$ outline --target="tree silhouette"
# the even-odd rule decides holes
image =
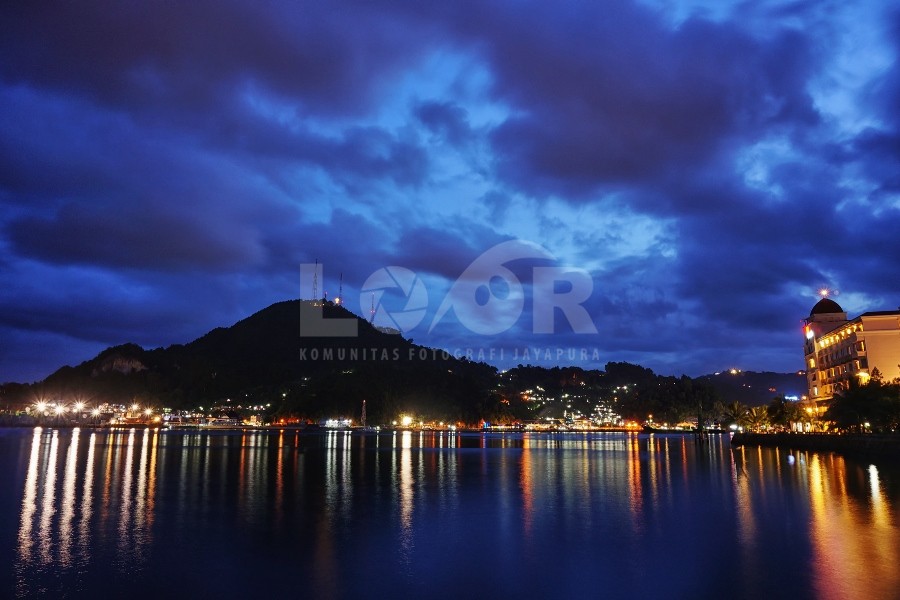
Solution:
[[[840,430],[862,432],[866,427],[866,423],[874,431],[892,431],[900,427],[900,382],[896,380],[886,384],[877,369],[873,369],[872,375],[866,384],[861,383],[855,378],[850,381],[849,389],[843,391],[835,396],[824,417],[833,423],[834,427]]]
[[[748,427],[751,431],[757,432],[766,428],[770,422],[768,410],[766,406],[757,406],[749,409],[745,416],[745,420]]]
[[[791,423],[797,423],[803,421],[806,415],[802,409],[794,402],[786,400],[782,394],[774,398],[767,408],[769,419],[772,424],[786,429],[791,427]]]
[[[727,426],[733,424],[744,426],[745,422],[745,418],[748,410],[747,406],[740,402],[735,401],[725,405],[719,402],[717,405],[717,411],[719,414],[721,423]]]

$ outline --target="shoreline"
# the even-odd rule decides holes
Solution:
[[[695,436],[697,431],[689,430],[660,430],[646,431],[623,427],[555,429],[484,428],[461,428],[455,429],[396,427],[398,426],[331,428],[309,425],[288,424],[248,425],[214,425],[142,423],[115,424],[101,423],[6,423],[0,422],[0,429],[27,429],[39,427],[47,429],[73,429],[78,428],[100,430],[157,429],[164,431],[292,431],[311,434],[318,434],[331,431],[359,434],[373,434],[408,431],[422,433],[454,433],[503,435],[508,434],[574,434],[621,433],[650,436],[657,435]],[[708,431],[706,435],[728,435],[723,431]]]

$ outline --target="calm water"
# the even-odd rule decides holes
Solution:
[[[0,596],[83,597],[258,597],[266,594],[309,598],[356,597],[463,598],[516,595],[521,597],[820,598],[900,598],[900,470],[825,454],[757,449],[731,450],[726,437],[697,448],[690,437],[635,434],[462,434],[403,432],[367,435],[336,432],[302,436],[294,432],[162,432],[154,430],[43,430],[0,429],[0,511]]]

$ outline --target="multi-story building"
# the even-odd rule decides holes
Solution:
[[[900,377],[900,310],[892,311],[866,312],[853,319],[848,320],[846,312],[833,300],[824,297],[812,309],[808,318],[804,320],[806,341],[804,347],[809,399],[815,401],[817,405],[827,404],[833,395],[849,388],[849,380],[856,378],[863,382],[868,379],[876,367],[886,381]]]

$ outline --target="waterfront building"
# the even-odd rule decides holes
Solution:
[[[808,397],[819,406],[826,405],[834,395],[849,388],[851,378],[857,378],[862,382],[866,382],[876,368],[887,381],[900,377],[900,310],[867,312],[850,319],[838,303],[826,297],[821,299],[812,309],[808,318],[804,320],[805,343],[804,349],[808,388]]]

